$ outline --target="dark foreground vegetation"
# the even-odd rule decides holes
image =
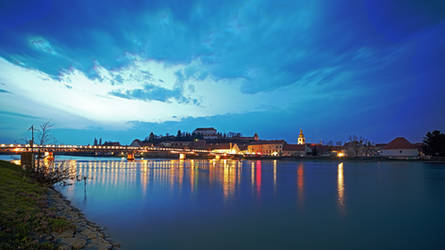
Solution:
[[[30,177],[18,166],[5,161],[0,161],[0,249],[53,249],[56,247],[55,242],[51,241],[51,233],[64,231],[75,227],[70,221],[62,217],[57,216],[55,210],[48,207],[47,196],[48,186],[37,182],[36,180]]]

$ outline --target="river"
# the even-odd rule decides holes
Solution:
[[[124,249],[445,249],[445,163],[435,163],[394,161],[371,162],[349,161],[292,161],[270,160],[257,161],[213,160],[165,160],[161,159],[128,161],[119,159],[75,157],[77,158],[63,158],[79,174],[88,177],[86,185],[82,182],[67,186],[57,186],[58,190],[64,195],[91,220],[105,226],[113,238],[121,243]]]

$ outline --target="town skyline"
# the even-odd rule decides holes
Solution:
[[[144,140],[149,137],[150,133],[153,133],[157,136],[175,136],[179,130],[184,133],[191,133],[199,127],[196,127],[190,130],[180,129],[159,133],[154,130],[146,130],[145,134],[138,131],[139,136],[134,136],[126,134],[122,135],[113,130],[109,131],[105,133],[101,130],[94,131],[88,131],[80,130],[75,134],[78,139],[72,139],[63,138],[64,131],[52,124],[51,131],[52,140],[53,144],[66,144],[89,145],[93,145],[95,139],[99,140],[100,139],[104,142],[118,142],[122,145],[130,145],[133,140],[138,139]],[[352,137],[363,138],[374,144],[383,144],[388,142],[397,137],[403,137],[414,143],[421,143],[424,139],[427,132],[440,129],[433,129],[423,132],[422,136],[411,137],[401,134],[397,134],[393,136],[384,137],[381,141],[377,141],[365,135],[351,133],[342,137],[336,136],[332,136],[314,135],[310,134],[311,130],[309,128],[308,130],[301,128],[294,129],[294,135],[284,138],[276,136],[261,136],[261,134],[257,132],[253,132],[252,134],[243,133],[234,129],[225,131],[218,130],[217,128],[210,126],[206,126],[206,128],[215,128],[219,133],[227,135],[233,133],[237,133],[243,136],[252,136],[256,134],[263,140],[283,140],[290,144],[294,143],[298,143],[298,137],[300,130],[304,130],[305,137],[307,143],[317,144],[334,145],[343,144],[349,141]],[[0,143],[11,144],[9,143],[24,144],[31,139],[30,138],[29,125],[27,130],[25,129],[20,138],[4,138],[0,137]],[[330,138],[340,138],[338,139],[328,139]],[[305,132],[309,130],[309,133]]]
[[[25,144],[0,144],[0,150],[4,153],[13,153],[25,155],[36,150],[45,150],[46,158],[54,160],[54,153],[82,156],[111,157],[126,157],[130,161],[137,159],[167,157],[178,157],[183,160],[189,157],[196,159],[213,159],[217,160],[230,158],[247,159],[301,159],[305,158],[314,159],[370,159],[427,160],[444,154],[443,146],[445,135],[437,130],[428,132],[422,142],[412,143],[404,137],[397,137],[387,143],[374,143],[364,137],[352,136],[345,142],[341,141],[324,143],[307,141],[301,128],[298,134],[297,144],[281,139],[269,140],[262,138],[256,133],[252,136],[244,136],[240,133],[233,132],[227,133],[218,132],[214,127],[197,128],[191,132],[185,132],[178,130],[176,134],[157,135],[151,132],[148,137],[141,139],[135,139],[128,145],[124,145],[117,141],[106,141],[95,137],[92,145],[57,144],[52,140],[50,123],[46,122],[37,128],[31,127],[33,138]],[[33,132],[38,132],[35,138]]]

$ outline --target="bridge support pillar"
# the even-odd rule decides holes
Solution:
[[[179,155],[179,159],[182,160],[184,160],[186,158],[186,154],[180,153]]]
[[[131,152],[127,154],[127,160],[131,160],[129,161],[135,160],[134,152]]]
[[[27,169],[32,169],[34,166],[34,153],[32,152],[23,152],[22,154],[21,152],[20,164],[22,168]]]

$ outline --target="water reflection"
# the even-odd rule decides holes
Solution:
[[[301,207],[303,204],[304,199],[303,195],[304,189],[304,167],[303,163],[300,163],[297,169],[297,178],[298,196],[298,202]]]
[[[232,198],[236,192],[237,186],[240,185],[242,176],[242,164],[236,160],[222,160],[218,161],[212,160],[157,160],[151,161],[143,160],[130,162],[124,161],[89,161],[85,162],[72,160],[64,162],[69,162],[69,169],[74,175],[87,176],[89,184],[94,185],[108,189],[119,187],[127,188],[133,185],[140,186],[141,194],[144,198],[148,191],[155,186],[159,188],[167,189],[171,192],[181,192],[184,180],[186,180],[186,187],[189,187],[190,193],[197,193],[199,181],[208,181],[207,185],[214,185],[214,183],[221,185],[223,197],[227,200]],[[251,169],[252,192],[253,191],[260,195],[262,178],[261,165],[261,161],[252,162]],[[74,187],[65,189],[69,195],[74,192]],[[202,178],[207,175],[208,178]],[[274,182],[276,185],[276,176]]]
[[[253,196],[261,199],[263,184],[266,188],[273,188],[273,194],[277,195],[276,191],[278,183],[277,176],[279,169],[277,160],[269,161],[249,161],[241,162],[237,160],[138,160],[130,162],[126,161],[72,161],[66,161],[73,175],[86,176],[89,184],[95,185],[106,189],[119,188],[129,188],[135,185],[140,188],[140,195],[144,197],[154,189],[162,189],[171,194],[183,192],[183,187],[191,194],[196,194],[199,190],[198,185],[211,186],[217,185],[217,190],[221,190],[221,194],[224,200],[232,200],[242,184],[240,180],[244,177],[248,183],[250,178],[250,189]],[[302,207],[304,202],[305,186],[304,164],[300,162],[296,169],[297,199],[298,206]],[[340,210],[344,210],[344,188],[343,163],[339,163],[338,167],[337,180],[337,202]],[[68,194],[75,192],[73,187],[65,189]],[[263,168],[270,170],[263,173]]]
[[[233,197],[234,193],[235,193],[236,183],[236,177],[237,177],[236,173],[237,169],[236,166],[236,162],[232,161],[230,165],[229,166],[225,160],[224,163],[224,173],[223,177],[224,179],[223,184],[224,198],[227,200]]]
[[[197,187],[197,182],[195,183],[196,178],[195,177],[195,171],[194,160],[191,160],[190,163],[190,189],[193,194],[195,187],[196,185]]]
[[[147,177],[149,174],[149,168],[147,166],[147,161],[144,161],[142,166],[141,169],[140,177],[142,189],[142,197],[146,197],[145,196],[147,192]]]
[[[261,189],[262,175],[261,177],[262,171],[261,161],[257,160],[259,161],[256,161],[256,185],[257,197],[260,197]]]
[[[338,205],[341,211],[344,211],[344,183],[343,166],[343,162],[342,162],[338,164],[337,173],[337,181],[338,199]]]
[[[255,179],[255,163],[253,162],[251,162],[251,188],[252,192],[254,191]]]
[[[276,174],[277,168],[277,160],[273,160],[273,178],[274,194],[276,191],[276,186],[277,178]]]

